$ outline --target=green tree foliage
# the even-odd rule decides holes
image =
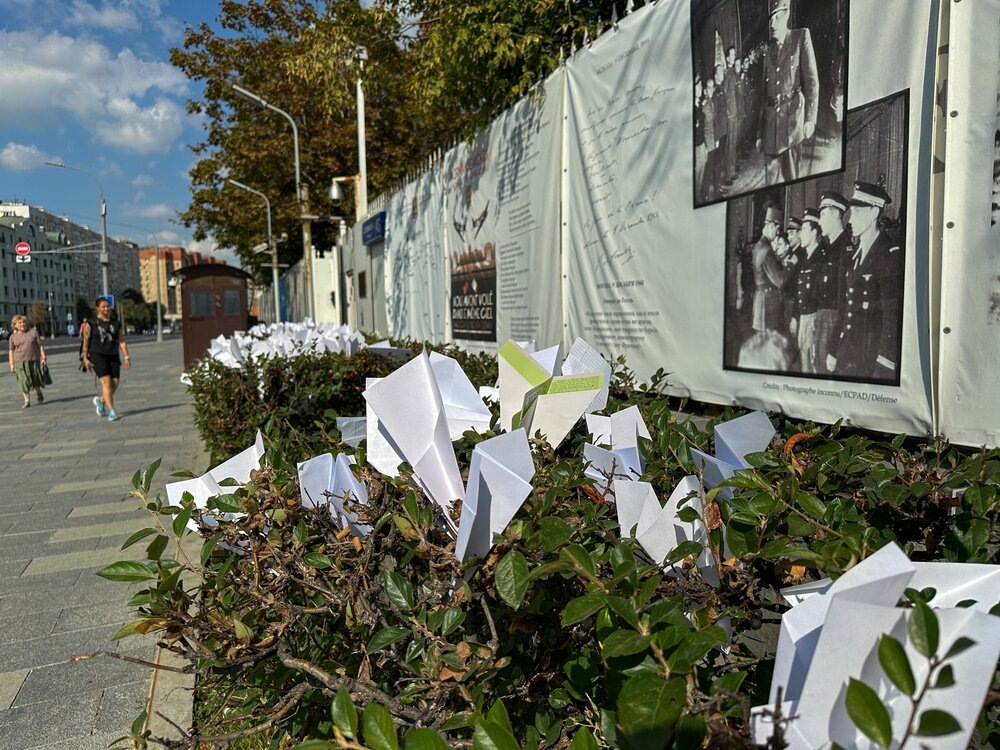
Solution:
[[[330,178],[358,172],[355,85],[359,72],[357,48],[368,51],[363,70],[369,192],[375,196],[421,165],[423,159],[475,131],[505,106],[512,104],[559,64],[560,51],[582,42],[585,31],[593,39],[610,20],[616,3],[609,0],[485,0],[474,3],[455,3],[450,0],[377,0],[365,8],[356,0],[327,0],[326,4],[301,0],[252,0],[246,3],[222,0],[215,29],[204,23],[187,30],[183,47],[172,50],[171,61],[202,87],[201,97],[188,102],[188,112],[204,117],[206,138],[192,149],[198,159],[191,171],[192,201],[180,217],[199,240],[211,235],[223,246],[235,248],[265,283],[269,281],[262,256],[251,256],[248,249],[264,239],[265,223],[263,202],[225,183],[229,176],[266,194],[271,202],[275,235],[287,232],[290,241],[281,247],[281,262],[295,262],[303,254],[295,191],[292,127],[279,115],[239,98],[231,88],[237,83],[290,114],[299,129],[302,182],[309,190],[311,213],[329,213],[326,194]],[[314,225],[314,245],[325,248],[334,240],[332,225]],[[347,217],[354,211],[351,196],[341,209]]]

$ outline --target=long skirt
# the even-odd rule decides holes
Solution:
[[[43,384],[40,361],[36,360],[28,360],[26,361],[15,361],[15,371],[20,388],[23,393],[27,393],[31,390],[42,388]]]

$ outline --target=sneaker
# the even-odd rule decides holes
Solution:
[[[108,413],[107,418],[110,423],[119,419],[119,415],[114,411],[113,410]]]
[[[96,409],[96,414],[101,417],[106,416],[107,413],[104,405],[99,396],[95,396],[93,399],[93,403]]]

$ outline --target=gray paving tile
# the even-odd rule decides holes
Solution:
[[[135,683],[148,679],[148,668],[121,660],[106,657],[78,662],[68,662],[32,669],[24,680],[13,704],[14,708],[48,701],[57,696],[63,698],[105,690],[120,685],[128,685],[131,689]],[[102,708],[106,702],[102,701]]]
[[[6,750],[27,750],[31,748],[48,748],[57,742],[89,737],[92,733],[102,696],[100,690],[90,694],[82,695],[71,701],[56,699],[0,712],[0,746]]]

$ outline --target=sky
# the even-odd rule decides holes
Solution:
[[[196,161],[188,146],[203,139],[202,120],[185,112],[186,100],[200,96],[200,86],[169,63],[169,48],[182,45],[185,26],[214,21],[218,8],[216,0],[35,0],[28,6],[21,0],[0,0],[0,12],[4,19],[0,33],[0,117],[0,200],[26,202],[96,229],[100,226],[99,185],[84,173],[44,166],[45,161],[60,162],[94,174],[104,186],[109,235],[150,246],[155,242],[210,254],[237,265],[235,255],[211,241],[193,242],[190,231],[176,221],[177,212],[186,209],[190,199],[188,171]]]

